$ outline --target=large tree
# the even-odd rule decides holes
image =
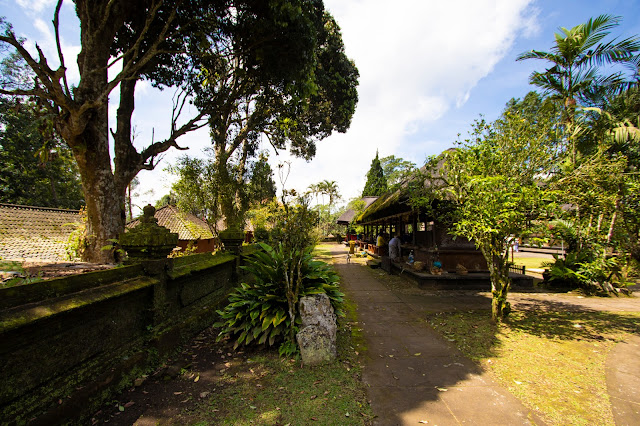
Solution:
[[[364,188],[362,194],[363,197],[368,196],[382,196],[388,189],[387,181],[377,152],[376,150],[376,155],[372,162],[369,170],[367,173],[367,180]]]
[[[558,136],[557,151],[560,162],[548,183],[564,193],[564,200],[572,206],[560,215],[564,220],[553,227],[555,236],[564,239],[569,247],[569,257],[556,263],[565,266],[571,264],[575,276],[592,277],[580,280],[585,284],[605,284],[626,260],[626,251],[638,259],[640,234],[638,223],[637,170],[640,165],[638,148],[640,117],[638,90],[638,74],[640,63],[640,37],[634,36],[621,40],[611,37],[611,32],[621,21],[620,17],[602,15],[570,29],[563,28],[555,36],[555,43],[549,52],[531,50],[520,55],[517,60],[538,59],[551,64],[546,70],[533,72],[529,82],[543,90],[562,112],[557,121]],[[596,269],[606,272],[595,279],[591,272]]]
[[[71,149],[79,169],[86,202],[87,224],[85,260],[103,262],[111,260],[111,253],[100,249],[124,229],[126,187],[141,169],[154,169],[159,154],[176,145],[177,138],[198,126],[199,117],[194,117],[178,128],[175,115],[170,134],[164,141],[154,142],[139,152],[133,145],[131,138],[131,118],[134,108],[135,84],[143,78],[148,78],[158,85],[176,83],[178,61],[184,58],[181,54],[190,35],[198,33],[195,17],[210,16],[222,2],[152,0],[144,2],[131,2],[127,0],[77,0],[75,4],[80,26],[81,50],[77,58],[80,80],[73,85],[68,81],[66,63],[70,58],[64,58],[60,47],[59,18],[62,0],[58,0],[53,21],[58,49],[59,68],[52,69],[42,50],[36,45],[37,55],[32,55],[7,22],[2,22],[4,30],[0,37],[0,51],[19,55],[33,71],[35,78],[26,84],[3,78],[0,85],[2,95],[35,97],[48,110],[57,132]],[[112,132],[114,144],[110,145],[108,123],[108,97],[119,87],[120,100],[117,116],[117,129]],[[108,73],[117,63],[123,67],[110,79]]]
[[[178,148],[177,138],[208,123],[215,133],[224,122],[203,119],[205,111],[177,124],[187,102],[187,96],[179,97],[174,106],[170,135],[164,140],[152,143],[140,152],[132,144],[131,127],[136,83],[145,78],[158,87],[181,85],[203,76],[210,82],[206,87],[215,87],[215,82],[243,80],[247,72],[254,76],[265,76],[279,89],[296,84],[307,85],[307,92],[288,93],[293,98],[306,99],[322,85],[309,76],[318,70],[315,54],[317,27],[308,23],[311,15],[323,14],[322,2],[310,0],[216,0],[150,0],[143,2],[124,0],[76,0],[76,10],[80,23],[81,51],[77,58],[80,80],[74,85],[70,84],[60,44],[58,19],[63,0],[58,0],[53,21],[58,49],[59,68],[52,69],[42,50],[36,45],[37,55],[32,55],[8,24],[3,21],[4,32],[0,36],[0,53],[11,50],[22,57],[36,76],[27,86],[4,78],[0,85],[0,94],[35,97],[48,108],[57,131],[72,150],[80,171],[87,209],[87,239],[85,260],[110,261],[111,254],[100,249],[124,229],[126,187],[141,169],[154,169],[161,153],[173,147]],[[119,103],[116,129],[111,132],[113,147],[109,143],[107,99],[119,88]],[[296,134],[289,133],[287,121],[278,122],[282,134],[295,141]],[[330,103],[323,105],[330,114],[345,115],[343,110]],[[326,129],[317,119],[310,121],[316,134]],[[245,106],[260,108],[260,103],[249,99]],[[111,79],[107,73],[117,65],[121,67]],[[304,110],[292,110],[289,117],[297,117]],[[229,47],[237,48],[233,57],[227,55]],[[239,72],[219,73],[225,67]],[[212,99],[210,105],[220,106],[225,104]],[[318,108],[308,110],[322,117]],[[355,99],[350,92],[345,98]],[[282,44],[284,39],[295,43]]]
[[[580,129],[575,124],[576,110],[578,106],[589,107],[593,106],[602,107],[607,97],[624,89],[636,78],[640,61],[640,38],[630,37],[622,40],[612,39],[607,41],[612,29],[619,25],[622,18],[608,15],[602,15],[569,29],[560,27],[560,32],[555,34],[555,42],[549,52],[534,50],[522,53],[517,57],[518,61],[530,59],[542,60],[551,64],[544,72],[534,71],[530,77],[530,82],[544,91],[550,98],[559,102],[563,108],[561,123],[565,128],[565,140],[571,166],[575,166],[577,161],[577,133]],[[611,66],[615,64],[627,65],[631,68],[631,76]]]
[[[248,161],[258,152],[262,141],[267,141],[276,152],[288,147],[292,154],[309,160],[315,155],[315,143],[335,131],[344,132],[348,129],[357,101],[357,70],[354,64],[346,57],[339,28],[333,18],[325,11],[321,1],[301,0],[302,10],[293,10],[288,7],[275,7],[259,2],[248,4],[246,8],[240,8],[227,25],[236,29],[230,33],[246,34],[246,39],[237,40],[221,38],[211,45],[207,44],[196,59],[203,70],[192,83],[193,90],[197,93],[196,104],[209,120],[214,157],[214,171],[219,190],[216,194],[222,215],[230,229],[241,226],[243,219],[242,201]],[[249,47],[266,39],[271,40],[253,54],[246,54]],[[256,69],[256,61],[261,61],[264,67]],[[256,16],[264,16],[263,20],[256,20]]]
[[[439,202],[441,211],[452,224],[451,232],[474,242],[486,260],[490,274],[493,299],[492,306],[492,317],[497,321],[506,316],[510,309],[507,297],[511,285],[508,268],[508,237],[523,237],[532,231],[532,222],[553,207],[551,190],[543,182],[553,167],[554,155],[553,123],[541,116],[523,113],[516,103],[509,107],[500,119],[493,123],[487,123],[481,120],[474,124],[470,138],[460,143],[458,148],[446,151],[441,157],[427,164],[426,171],[431,185],[419,185],[422,202],[429,206]]]

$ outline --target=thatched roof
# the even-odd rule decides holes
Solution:
[[[173,233],[178,233],[179,240],[190,241],[209,239],[215,238],[214,237],[208,223],[192,214],[179,211],[176,206],[166,205],[157,209],[154,216],[158,220],[158,224],[167,228]],[[127,228],[133,228],[139,223],[139,219],[135,219],[127,224]]]
[[[347,225],[351,223],[356,215],[356,211],[349,209],[343,213],[336,221],[337,224],[342,225]],[[375,196],[368,196],[360,198],[364,203],[364,209],[368,208],[372,203],[376,201],[379,197]]]
[[[364,223],[377,220],[388,217],[411,212],[412,208],[409,203],[410,192],[409,187],[411,183],[415,182],[415,176],[401,183],[397,189],[387,192],[380,197],[361,213],[356,220],[357,223]],[[447,153],[457,148],[451,148],[440,154],[437,159],[437,164],[433,170],[427,170],[425,165],[421,169],[422,174],[427,176],[423,183],[425,187],[435,186],[442,181],[440,173],[443,168]]]

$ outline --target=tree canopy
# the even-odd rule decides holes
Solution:
[[[127,0],[76,0],[75,5],[80,24],[81,51],[78,56],[80,79],[76,84],[69,84],[64,58],[60,49],[59,16],[63,1],[58,0],[53,20],[60,66],[53,70],[40,47],[36,56],[31,55],[8,23],[1,21],[4,30],[0,38],[0,51],[5,55],[20,55],[36,77],[28,82],[3,79],[0,86],[0,94],[11,96],[31,96],[37,98],[52,117],[55,129],[72,151],[80,172],[87,208],[87,236],[85,260],[110,261],[112,255],[100,249],[124,230],[126,187],[140,170],[155,168],[160,154],[171,148],[179,148],[176,141],[187,132],[209,124],[213,132],[228,135],[228,122],[210,116],[204,120],[206,108],[192,117],[180,120],[189,96],[199,86],[187,83],[199,79],[211,82],[203,86],[210,92],[220,82],[247,81],[252,90],[247,92],[232,84],[216,94],[237,99],[245,99],[243,105],[261,111],[270,104],[247,98],[237,98],[237,94],[264,94],[269,101],[275,89],[299,87],[298,91],[285,94],[296,100],[274,125],[281,136],[273,141],[291,140],[294,151],[308,157],[313,155],[313,145],[302,143],[309,138],[325,135],[334,129],[347,129],[355,103],[354,66],[345,57],[317,55],[319,46],[333,52],[341,46],[341,39],[331,36],[330,22],[325,32],[323,3],[317,0],[215,1],[152,0],[147,2],[131,2]],[[187,91],[175,99],[170,133],[163,141],[154,141],[142,150],[134,148],[131,133],[136,83],[146,78],[156,87],[180,86]],[[117,87],[120,94],[116,129],[112,129],[113,146],[109,138],[107,101]],[[196,104],[225,105],[232,108],[235,104],[201,96]],[[292,117],[310,117],[300,125],[293,126]],[[108,73],[116,64],[123,67],[110,78]],[[329,96],[340,99],[337,103],[325,102]],[[322,84],[322,77],[334,84]],[[232,120],[232,114],[225,114],[224,118]]]
[[[381,196],[387,191],[388,187],[386,178],[377,152],[376,155],[372,162],[369,170],[367,173],[367,180],[364,188],[362,194],[363,197],[368,196]]]
[[[386,178],[389,187],[394,187],[400,184],[411,176],[416,167],[416,164],[410,161],[405,160],[399,157],[395,157],[394,154],[380,159],[380,163],[383,170],[383,174]]]
[[[554,205],[552,191],[541,181],[550,173],[554,163],[554,140],[550,138],[553,122],[542,119],[536,115],[517,112],[520,101],[512,101],[501,117],[491,124],[479,119],[473,126],[469,139],[459,142],[458,148],[446,151],[441,157],[432,159],[427,165],[426,172],[433,184],[428,186],[421,185],[418,194],[422,194],[424,203],[432,204],[437,199],[453,204],[454,209],[451,232],[474,242],[486,260],[490,274],[493,297],[492,314],[495,321],[505,317],[511,310],[506,298],[510,287],[508,264],[508,238],[513,237],[524,237],[532,232],[534,220],[547,216]]]
[[[84,203],[78,170],[72,156],[70,149],[56,137],[51,127],[51,121],[37,113],[37,104],[0,97],[0,202],[13,204],[72,209],[79,209]]]
[[[214,154],[214,168],[220,187],[217,197],[221,212],[231,227],[236,226],[243,221],[243,210],[239,204],[241,186],[237,184],[242,181],[248,160],[256,154],[263,140],[267,141],[276,152],[289,146],[291,154],[310,160],[315,154],[315,143],[336,131],[343,132],[348,129],[357,101],[357,84],[358,72],[353,63],[345,55],[339,28],[332,17],[324,11],[320,2],[309,2],[306,12],[292,14],[288,8],[265,8],[265,18],[255,22],[255,8],[261,9],[265,5],[253,4],[238,13],[228,22],[251,40],[240,39],[240,44],[231,38],[221,38],[214,44],[205,46],[201,52],[197,52],[194,60],[202,70],[191,82],[191,87],[196,95],[196,104],[209,121]],[[264,47],[270,56],[265,56],[263,68],[255,70],[256,58],[246,58],[246,44],[255,38],[271,40]],[[273,27],[286,27],[273,36]]]

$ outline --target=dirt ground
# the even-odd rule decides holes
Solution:
[[[250,356],[255,355],[256,351],[233,351],[232,346],[222,342],[216,343],[217,329],[208,328],[192,340],[180,353],[146,377],[139,378],[132,387],[123,392],[119,397],[94,414],[91,420],[92,424],[135,425],[139,426],[192,424],[200,420],[196,415],[197,409],[207,402],[209,395],[221,389],[223,385],[221,378],[223,374],[232,374],[236,371],[257,379],[261,377],[261,372],[253,370],[246,361]],[[209,411],[215,413],[215,407],[210,407]]]

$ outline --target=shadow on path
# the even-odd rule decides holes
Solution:
[[[359,323],[367,343],[366,361],[363,376],[374,413],[378,416],[374,423],[381,425],[427,424],[456,425],[464,423],[490,425],[543,424],[532,411],[523,406],[516,398],[496,383],[474,363],[466,358],[449,342],[445,340],[422,321],[419,316],[427,309],[439,309],[444,306],[425,306],[431,301],[436,302],[437,298],[423,297],[394,291],[366,267],[357,263],[346,264],[345,250],[341,245],[332,245],[331,249],[335,266],[342,278],[343,288],[350,299],[356,304]],[[470,309],[489,305],[490,300],[478,294],[467,300],[455,300]]]

